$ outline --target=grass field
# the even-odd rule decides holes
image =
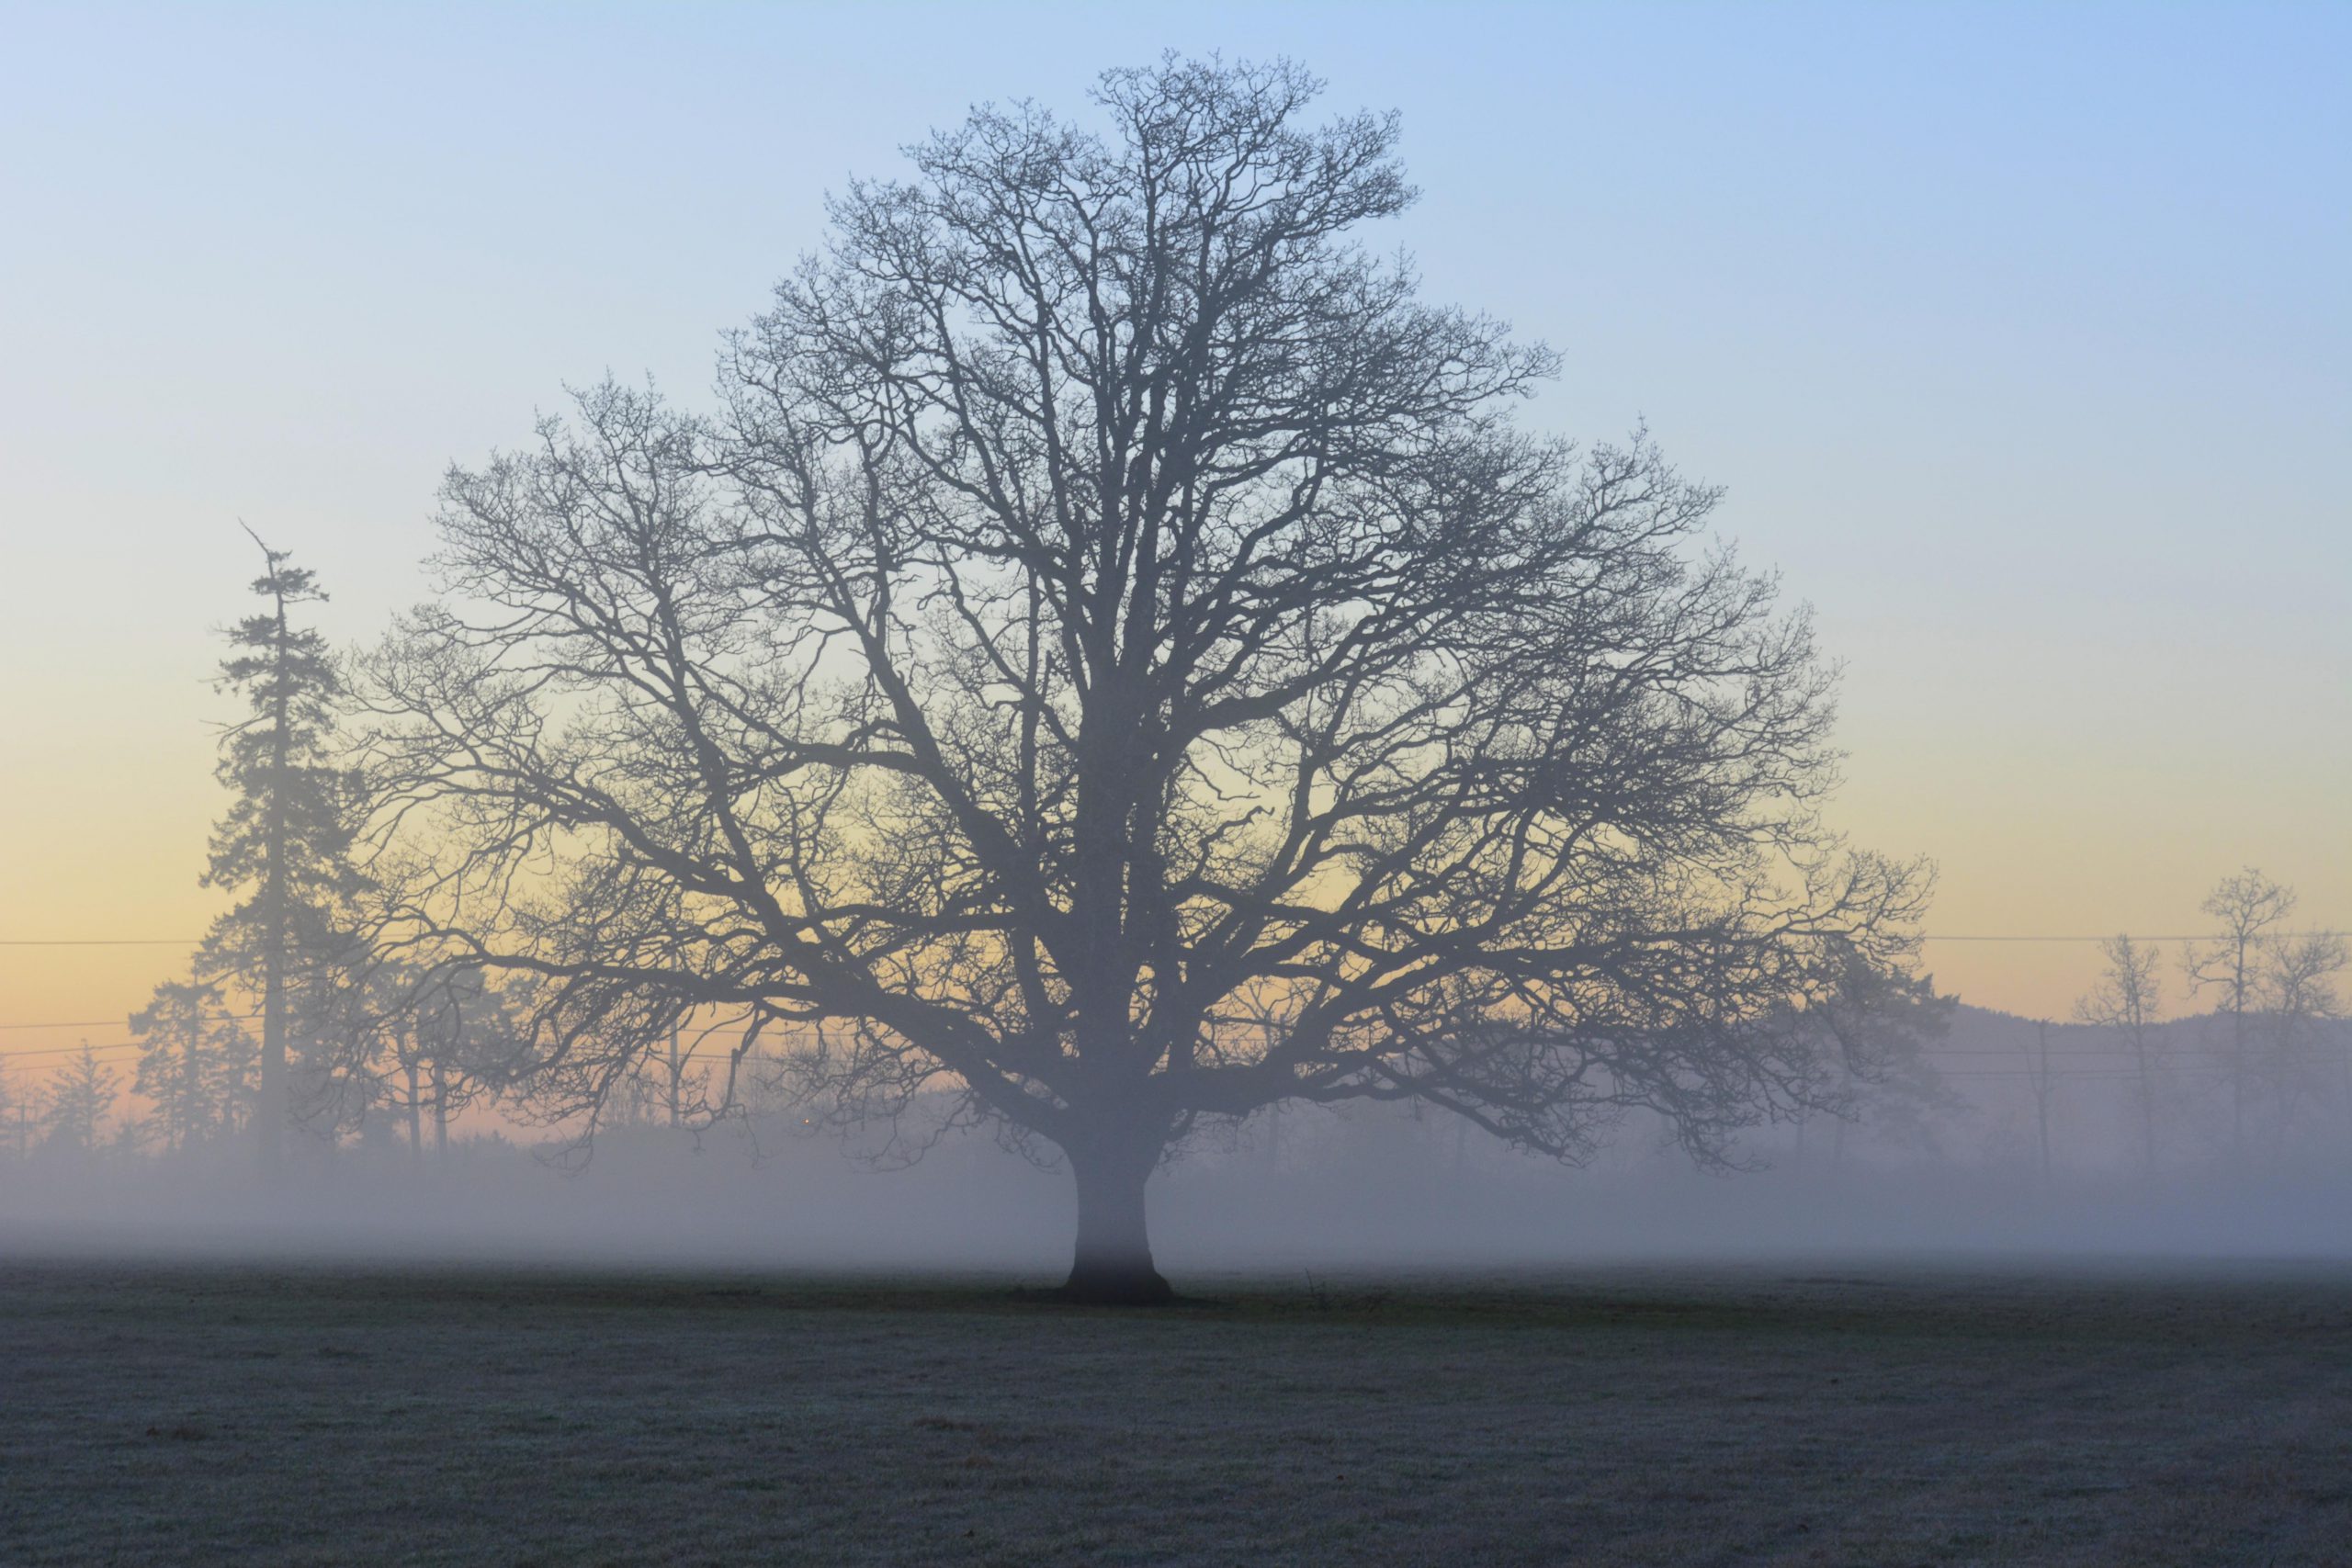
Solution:
[[[1159,1313],[1081,1312],[1016,1295],[1003,1283],[12,1263],[0,1267],[0,1556],[6,1562],[815,1562],[2352,1563],[2352,1277],[2314,1274],[2074,1276],[1911,1269],[1631,1269],[1482,1280],[1185,1280],[1207,1300]]]

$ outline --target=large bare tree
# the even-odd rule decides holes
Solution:
[[[1521,1145],[1576,1158],[1627,1108],[1649,1108],[1705,1159],[1759,1117],[1835,1100],[1856,976],[1907,973],[1921,870],[1842,851],[1815,815],[1832,780],[1831,685],[1805,624],[1705,533],[1718,492],[1680,478],[1645,435],[1587,452],[1517,431],[1510,410],[1555,365],[1490,320],[1423,302],[1412,272],[1355,237],[1408,204],[1391,117],[1307,120],[1317,85],[1295,67],[1169,62],[1101,78],[1091,130],[1032,107],[987,110],[913,148],[908,179],[854,186],[831,205],[832,235],[723,356],[721,410],[704,420],[619,385],[594,388],[526,447],[450,474],[443,515],[447,598],[413,617],[377,662],[373,761],[411,942],[532,977],[541,1031],[531,1066],[548,1103],[589,1113],[680,1021],[741,1020],[745,1043],[787,1034],[800,1087],[853,1116],[897,1116],[931,1090],[1075,1173],[1075,1298],[1160,1299],[1144,1224],[1147,1179],[1194,1127],[1290,1100],[1420,1099]]]

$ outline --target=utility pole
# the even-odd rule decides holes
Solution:
[[[2047,1021],[2039,1021],[2037,1025],[2038,1041],[2035,1082],[2037,1106],[2041,1182],[2046,1191],[2051,1182],[2051,1155],[2049,1116],[2052,1080]]]

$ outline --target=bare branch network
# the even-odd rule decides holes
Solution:
[[[1815,816],[1833,779],[1831,680],[1804,620],[1705,534],[1719,492],[1681,478],[1645,435],[1585,451],[1517,431],[1510,410],[1555,363],[1485,317],[1422,302],[1413,272],[1355,237],[1408,204],[1391,116],[1306,118],[1319,85],[1295,66],[1178,62],[1102,77],[1097,135],[1032,106],[986,110],[912,148],[909,179],[855,183],[831,206],[833,232],[723,355],[720,409],[705,418],[620,384],[586,389],[523,448],[450,473],[442,516],[446,600],[414,615],[367,671],[377,719],[363,737],[393,946],[528,978],[541,1027],[534,1074],[550,1103],[592,1111],[656,1042],[697,1009],[740,1009],[751,1032],[810,1025],[803,1086],[849,1114],[890,1116],[944,1077],[962,1087],[967,1113],[1067,1155],[1079,1179],[1081,1246],[1073,1282],[1145,1280],[1140,1193],[1152,1168],[1197,1124],[1285,1100],[1421,1099],[1521,1143],[1575,1158],[1623,1108],[1655,1108],[1703,1158],[1755,1118],[1820,1100],[1835,1010],[1905,1001],[1923,869],[1842,851]]]

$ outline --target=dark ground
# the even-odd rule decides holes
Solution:
[[[1183,1280],[1212,1301],[1153,1313],[1084,1312],[1014,1297],[1002,1284],[0,1263],[0,1562],[1238,1562],[2352,1563],[2352,1275],[2273,1272],[2216,1277],[1864,1269],[1629,1269],[1489,1280]]]

